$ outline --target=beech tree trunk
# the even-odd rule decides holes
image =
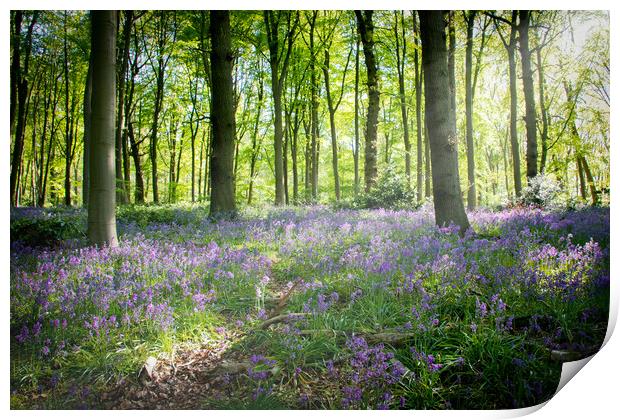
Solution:
[[[211,163],[211,191],[210,216],[219,216],[225,215],[233,216],[236,210],[235,202],[233,164],[235,141],[234,106],[233,101],[232,66],[233,55],[231,49],[230,24],[229,11],[210,11],[211,59],[212,96],[211,115],[211,121],[213,132]]]
[[[359,35],[356,40],[356,52],[355,75],[355,80],[354,117],[354,128],[355,134],[353,155],[354,161],[354,193],[356,197],[359,192],[359,144],[360,146],[359,137],[359,41]]]
[[[290,55],[292,50],[294,34],[298,21],[292,22],[292,12],[274,11],[264,11],[264,18],[267,34],[267,40],[269,48],[269,58],[271,70],[271,82],[273,102],[274,122],[275,180],[275,205],[281,205],[285,204],[283,164],[283,145],[282,96],[283,84],[286,77]],[[287,19],[287,33],[285,39],[281,42],[286,42],[286,45],[281,49],[281,43],[279,37],[280,20]]]
[[[374,50],[374,36],[373,38],[374,27],[372,19],[373,11],[360,11],[356,10],[357,26],[359,35],[362,42],[367,72],[368,106],[365,135],[365,165],[364,169],[365,183],[365,189],[368,193],[376,182],[377,174],[377,131],[379,108],[379,94],[377,68]]]
[[[94,245],[116,247],[118,244],[116,230],[115,207],[116,203],[115,184],[115,107],[116,57],[115,53],[116,43],[116,11],[92,11],[91,53],[93,57],[92,88],[92,114],[91,129],[89,201],[88,212],[88,235],[90,242]]]
[[[529,48],[529,33],[530,11],[524,10],[519,10],[519,23],[518,27],[519,35],[519,47],[521,58],[523,78],[523,85],[525,105],[525,116],[527,143],[526,159],[527,175],[528,180],[536,176],[538,172],[537,159],[538,155],[537,146],[536,119],[536,112],[534,92],[533,77],[531,67],[531,52]]]
[[[26,104],[28,96],[28,79],[30,54],[32,46],[32,33],[37,20],[37,12],[34,12],[29,25],[26,40],[26,45],[24,53],[24,62],[23,69],[18,61],[18,70],[16,75],[17,93],[17,112],[15,125],[13,154],[11,162],[10,183],[10,200],[11,206],[16,206],[19,204],[17,198],[19,181],[18,177],[21,170],[23,149],[24,149],[24,139],[26,124]],[[15,32],[21,29],[21,20],[18,28],[16,15]],[[22,39],[17,33],[17,40]],[[17,60],[21,59],[18,54]]]
[[[125,77],[127,70],[129,55],[129,49],[131,33],[131,29],[133,22],[133,11],[128,10],[123,12],[124,16],[123,28],[122,32],[123,38],[123,46],[119,50],[119,56],[117,60],[121,60],[117,75],[118,99],[115,141],[116,146],[115,155],[115,161],[117,185],[117,201],[122,204],[129,203],[128,191],[126,188],[123,163],[123,138],[122,130],[124,123],[125,85]]]
[[[90,157],[91,117],[92,84],[93,58],[92,53],[90,56],[84,92],[83,103],[83,116],[84,122],[83,149],[82,192],[82,206],[87,208],[89,200],[90,164],[89,155]]]
[[[318,11],[312,11],[312,16],[309,22],[310,27],[309,30],[310,68],[311,83],[310,87],[311,91],[311,119],[310,123],[311,143],[310,173],[311,200],[316,201],[318,197],[318,110],[319,104],[318,89],[316,71],[316,53],[314,43],[314,33]]]
[[[466,19],[467,37],[466,44],[465,67],[465,86],[466,98],[465,102],[466,110],[466,134],[467,156],[467,172],[468,176],[467,195],[467,206],[468,210],[473,210],[476,206],[475,162],[474,157],[473,122],[473,95],[472,72],[473,48],[473,29],[476,13],[475,11],[470,11],[465,14]]]
[[[544,173],[546,164],[547,154],[547,144],[549,123],[545,101],[545,81],[542,57],[541,50],[542,46],[538,44],[536,51],[538,75],[539,101],[541,112],[541,118],[542,128],[540,133],[541,137],[541,147],[540,172]]]
[[[469,226],[461,195],[458,168],[458,146],[455,135],[450,126],[449,80],[447,64],[446,38],[442,11],[419,11],[422,43],[422,60],[424,71],[426,117],[432,163],[433,195],[436,224],[440,226],[445,226],[453,223],[460,227],[461,234],[465,233]]]
[[[406,100],[405,84],[404,71],[405,73],[406,51],[407,44],[406,42],[405,31],[404,12],[395,12],[395,17],[394,32],[396,43],[397,68],[399,88],[399,100],[400,104],[405,150],[405,173],[408,187],[411,185],[411,148],[409,134],[409,127]],[[399,32],[399,14],[400,16],[400,35]],[[402,39],[402,52],[400,42]]]
[[[419,61],[419,54],[418,50],[419,40],[419,36],[417,20],[415,12],[412,12],[413,25],[414,41],[416,45],[414,52],[414,76],[416,111],[416,133],[417,155],[417,168],[416,172],[417,176],[416,184],[417,194],[417,198],[418,204],[422,202],[424,184],[424,146],[422,126],[422,88],[421,71]]]

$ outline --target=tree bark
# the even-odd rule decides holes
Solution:
[[[405,150],[405,173],[407,182],[407,186],[411,186],[411,148],[409,134],[409,127],[407,110],[404,74],[405,70],[407,46],[405,34],[405,30],[404,11],[399,12],[395,12],[395,17],[394,32],[396,43],[396,48],[397,68],[399,88],[399,98],[403,130]],[[400,26],[401,33],[399,36],[398,25],[398,19],[400,13]],[[402,52],[399,40],[402,39]]]
[[[82,190],[82,206],[86,208],[88,206],[89,198],[90,162],[89,157],[90,153],[91,121],[92,110],[91,112],[92,85],[93,57],[91,53],[89,60],[89,63],[86,80],[84,91],[83,104],[83,121],[84,126],[83,143],[83,149]]]
[[[119,50],[119,55],[116,61],[120,61],[120,67],[118,68],[117,79],[118,100],[116,126],[115,141],[116,147],[115,154],[116,180],[117,201],[121,204],[125,204],[129,202],[128,191],[126,188],[123,163],[123,139],[122,130],[124,123],[125,85],[125,79],[129,57],[129,49],[131,33],[131,29],[133,22],[133,11],[128,10],[123,12],[124,16],[123,29],[122,33],[123,39],[123,46]]]
[[[354,193],[356,197],[359,192],[359,144],[360,146],[359,137],[359,45],[360,41],[358,36],[356,39],[356,53],[355,74],[355,78],[354,119],[354,126],[355,134],[353,155],[354,161]]]
[[[285,203],[283,173],[283,147],[282,143],[283,137],[282,106],[282,89],[284,81],[286,77],[290,55],[292,50],[294,33],[297,25],[297,18],[294,23],[291,22],[291,12],[286,12],[288,25],[286,38],[282,41],[288,42],[281,52],[280,49],[281,44],[278,36],[280,20],[285,12],[280,11],[264,11],[264,19],[267,32],[267,39],[270,53],[269,55],[271,71],[271,78],[274,118],[275,183],[275,205],[281,205]]]
[[[17,98],[17,110],[13,152],[11,163],[10,182],[10,200],[11,206],[18,206],[17,196],[18,178],[21,168],[24,145],[24,138],[26,122],[26,105],[28,94],[28,81],[29,63],[32,44],[32,35],[34,27],[37,21],[38,13],[34,12],[29,25],[26,38],[26,45],[24,53],[24,64],[22,69],[18,61],[19,69],[16,75],[17,90],[16,94]],[[14,30],[20,29],[16,27]]]
[[[457,129],[456,108],[456,67],[455,63],[456,49],[456,41],[455,20],[454,11],[448,11],[448,68],[450,91],[450,122],[452,130],[456,133],[458,133]]]
[[[359,35],[362,42],[367,72],[368,106],[365,135],[365,165],[364,169],[365,183],[365,189],[367,193],[375,184],[377,176],[377,131],[379,108],[379,92],[377,70],[377,66],[374,51],[374,40],[373,35],[374,27],[372,19],[373,11],[360,11],[356,10],[357,26]]]
[[[541,112],[541,118],[542,128],[540,133],[541,135],[541,147],[540,172],[544,173],[546,164],[547,154],[547,144],[549,123],[545,101],[545,81],[542,57],[541,50],[542,46],[538,44],[536,51],[538,75],[539,101]]]
[[[531,67],[531,52],[529,48],[529,33],[530,11],[524,10],[519,10],[519,23],[518,27],[519,35],[519,47],[521,58],[523,78],[523,85],[525,105],[525,116],[527,143],[526,162],[528,183],[531,178],[536,176],[538,172],[537,159],[538,155],[537,146],[536,119],[536,110],[534,94],[533,77]]]
[[[247,203],[251,205],[253,197],[253,192],[254,180],[256,173],[256,164],[261,145],[259,141],[258,134],[260,120],[260,116],[263,104],[264,86],[262,70],[262,67],[259,67],[258,80],[259,86],[258,84],[257,106],[256,115],[254,123],[254,127],[252,133],[252,149],[250,159],[250,173],[248,189]],[[259,61],[259,66],[261,65]]]
[[[10,134],[13,135],[15,122],[15,115],[17,107],[17,93],[19,88],[20,74],[21,31],[21,27],[23,19],[23,12],[19,10],[11,11],[11,45],[13,49],[11,58],[10,77]]]
[[[476,194],[475,171],[474,149],[473,130],[473,95],[472,72],[473,48],[473,29],[476,13],[475,11],[468,11],[465,15],[467,33],[465,63],[465,86],[466,98],[465,102],[466,108],[466,134],[467,156],[467,171],[468,177],[467,200],[467,207],[470,211],[476,208]]]
[[[211,122],[213,133],[211,161],[211,177],[212,181],[211,192],[210,213],[211,217],[233,216],[236,210],[234,188],[233,162],[235,141],[232,72],[232,59],[229,11],[210,11],[211,61],[212,94],[211,117]]]
[[[436,224],[441,227],[454,223],[459,227],[462,235],[469,227],[469,223],[465,212],[461,195],[458,168],[458,161],[457,144],[455,135],[450,126],[449,79],[447,65],[446,39],[442,11],[419,11],[420,19],[422,46],[422,61],[424,68],[425,98],[427,127],[429,138],[432,164],[433,194]]]
[[[581,165],[585,174],[586,178],[590,191],[592,201],[592,205],[594,206],[599,204],[599,199],[598,194],[591,171],[587,162],[585,156],[581,155],[580,157],[581,161]]]
[[[116,41],[116,11],[91,11],[92,18],[91,53],[93,57],[92,90],[92,108],[90,160],[90,184],[88,215],[88,236],[92,245],[116,247],[118,243],[116,231],[115,204],[116,206],[114,157],[115,143],[115,107],[116,57],[115,53]]]
[[[314,43],[314,35],[318,11],[312,11],[312,17],[309,22],[310,27],[309,32],[310,66],[311,83],[310,87],[311,91],[311,141],[310,176],[311,196],[312,200],[316,201],[318,197],[318,143],[319,139],[318,132],[318,110],[319,106],[318,83],[316,73],[316,53]]]
[[[330,122],[330,129],[332,148],[332,165],[334,180],[334,187],[336,199],[338,202],[340,199],[340,185],[338,167],[338,151],[336,130],[335,121],[335,113],[338,105],[334,103],[331,92],[330,85],[329,74],[330,58],[329,51],[325,49],[323,71],[326,90],[326,97],[328,105],[328,109]],[[345,69],[345,75],[346,73],[346,67]],[[343,83],[344,81],[344,75],[343,77]]]
[[[416,111],[416,134],[417,156],[417,166],[416,171],[417,177],[416,181],[417,199],[418,203],[422,203],[424,176],[424,145],[422,127],[422,85],[418,47],[420,43],[416,12],[412,12],[413,28],[414,41],[416,45],[414,52],[414,76]]]

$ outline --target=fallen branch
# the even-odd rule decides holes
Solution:
[[[598,351],[598,347],[594,347],[582,352],[577,351],[563,350],[551,350],[550,355],[551,360],[561,362],[570,362],[579,360],[584,359],[594,354]]]
[[[300,318],[304,318],[311,315],[311,313],[287,313],[289,314],[284,314],[273,317],[267,320],[261,324],[260,329],[265,329],[271,325],[278,323],[286,322],[290,322],[298,320]]]

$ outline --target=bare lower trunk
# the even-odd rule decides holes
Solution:
[[[536,176],[538,172],[537,159],[538,155],[537,146],[536,119],[536,112],[534,94],[533,77],[531,67],[531,52],[529,48],[529,30],[530,12],[522,9],[519,13],[519,23],[518,27],[519,35],[519,46],[521,58],[523,78],[523,85],[525,105],[525,116],[527,143],[526,161],[527,167],[527,176],[528,180]]]
[[[211,216],[225,215],[233,215],[236,210],[235,202],[233,164],[235,137],[232,72],[232,59],[229,11],[210,11],[211,59],[212,94],[211,121],[213,132],[211,163],[211,174],[212,184],[210,210]]]
[[[461,235],[470,227],[466,216],[461,195],[458,168],[458,146],[455,135],[450,126],[449,80],[447,65],[447,52],[446,48],[443,16],[441,11],[420,11],[420,20],[422,44],[422,59],[424,70],[426,118],[430,144],[432,165],[433,191],[436,225],[445,226],[453,223],[460,227]]]
[[[116,11],[92,11],[92,30],[91,53],[93,57],[92,90],[92,111],[90,159],[90,187],[88,213],[88,236],[91,243],[98,246],[107,245],[113,247],[118,245],[116,230],[115,207],[116,203],[114,154],[115,146],[114,126],[115,122],[115,77]]]
[[[372,20],[373,11],[355,11],[357,19],[358,32],[362,42],[367,72],[368,102],[365,137],[365,165],[364,169],[365,183],[365,189],[368,193],[376,182],[377,174],[377,131],[379,108],[379,93],[377,71],[377,67],[374,50],[374,40],[373,36],[374,26]]]

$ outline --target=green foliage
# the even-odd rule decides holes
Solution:
[[[70,239],[83,238],[86,234],[86,223],[85,214],[79,210],[71,210],[62,208],[48,211],[34,212],[30,214],[23,212],[13,212],[11,219],[10,233],[12,241],[20,241],[24,244],[30,246],[55,246],[66,240]]]
[[[558,200],[561,189],[557,182],[544,173],[541,173],[530,179],[527,186],[524,188],[521,199],[521,204],[540,206],[545,208],[554,206],[559,204]]]
[[[397,174],[389,168],[381,176],[371,190],[367,193],[363,192],[354,199],[352,203],[352,208],[365,209],[375,209],[382,208],[396,210],[411,210],[417,208],[416,195],[415,189],[407,185],[406,178],[402,175]]]

